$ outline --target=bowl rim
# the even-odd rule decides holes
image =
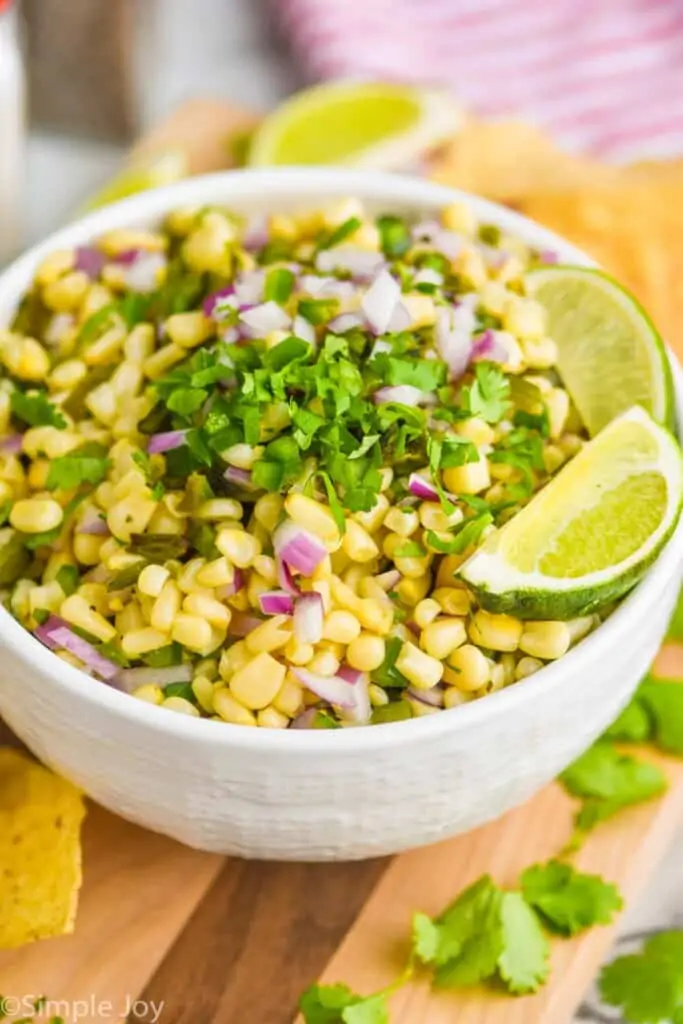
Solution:
[[[331,730],[251,729],[229,723],[168,713],[97,680],[55,656],[0,605],[0,633],[3,643],[21,660],[69,694],[126,722],[181,740],[197,740],[211,748],[301,755],[326,750],[338,755],[368,752],[401,743],[417,742],[476,727],[482,721],[498,717],[567,684],[572,675],[594,665],[618,643],[648,611],[683,562],[683,519],[646,575],[603,624],[560,659],[531,676],[481,699],[433,714],[374,727]],[[477,215],[539,248],[555,250],[562,260],[585,266],[597,266],[591,258],[558,235],[514,211],[464,191],[403,175],[340,169],[288,168],[229,171],[195,177],[125,199],[93,212],[54,233],[28,251],[0,274],[0,322],[12,311],[40,261],[53,250],[84,244],[110,228],[148,222],[178,206],[220,201],[265,208],[274,204],[262,195],[313,204],[346,196],[358,196],[362,201],[392,203],[435,209],[454,201],[465,201]],[[679,421],[683,420],[683,372],[669,350]]]

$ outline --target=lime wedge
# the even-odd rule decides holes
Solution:
[[[125,168],[84,204],[86,209],[93,209],[104,206],[143,191],[178,181],[187,175],[187,160],[182,150],[168,150],[142,162],[138,162]]]
[[[654,422],[644,410],[636,406],[613,421],[570,462],[511,521],[489,537],[457,573],[474,590],[482,606],[490,611],[508,612],[520,618],[566,620],[588,612],[622,595],[639,580],[671,534],[679,517],[683,492],[683,461],[680,448],[671,434]]]
[[[559,353],[557,368],[590,434],[595,435],[614,418],[638,403],[661,423],[673,428],[673,387],[666,349],[654,325],[637,301],[612,278],[598,270],[562,265],[543,268],[528,274],[529,293],[546,308],[548,320],[548,333],[558,345]]]
[[[462,124],[461,108],[445,93],[399,85],[376,83],[333,83],[319,86],[298,94],[282,105],[263,121],[253,136],[248,157],[249,165],[343,164],[376,169],[400,169],[454,135]]]

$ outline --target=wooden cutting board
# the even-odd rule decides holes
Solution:
[[[489,871],[500,884],[513,885],[523,867],[557,853],[570,835],[573,805],[555,783],[504,818],[459,838],[390,859],[338,865],[307,865],[249,862],[192,851],[91,807],[84,831],[85,880],[75,935],[0,954],[0,992],[19,999],[45,994],[65,1020],[88,1024],[111,1020],[168,1024],[293,1024],[299,993],[316,978],[343,980],[360,991],[371,991],[390,981],[406,957],[403,942],[414,909],[435,913],[476,876]],[[554,942],[551,982],[536,996],[515,999],[481,991],[434,996],[422,981],[415,981],[393,999],[393,1024],[568,1024],[613,938],[614,928],[596,928],[579,939]],[[672,784],[663,799],[626,811],[594,832],[577,858],[577,865],[617,882],[629,904],[640,894],[683,819],[683,763],[648,754],[664,768]],[[241,130],[250,117],[219,102],[197,101],[181,109],[136,150],[138,154],[186,146],[192,171],[215,170],[227,163],[222,139],[236,126]],[[661,653],[656,670],[664,676],[683,676],[683,648],[668,647]]]

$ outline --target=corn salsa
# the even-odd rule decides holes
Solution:
[[[512,517],[585,442],[586,432],[554,369],[557,348],[545,329],[543,308],[525,294],[525,272],[554,257],[475,219],[469,206],[455,203],[428,220],[387,213],[372,217],[352,198],[319,211],[246,219],[222,208],[177,209],[155,230],[116,229],[81,248],[54,252],[43,261],[9,328],[0,331],[0,586],[10,612],[58,657],[137,698],[186,715],[264,728],[332,728],[389,722],[453,708],[523,679],[562,655],[600,620],[594,615],[569,621],[527,621],[481,610],[455,572],[489,533]]]

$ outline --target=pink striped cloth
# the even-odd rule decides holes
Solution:
[[[499,117],[521,115],[550,130],[561,143],[617,162],[635,157],[666,157],[683,152],[683,0],[277,0],[284,29],[310,77],[319,80],[347,77],[399,80],[450,87],[466,107],[482,116]]]

